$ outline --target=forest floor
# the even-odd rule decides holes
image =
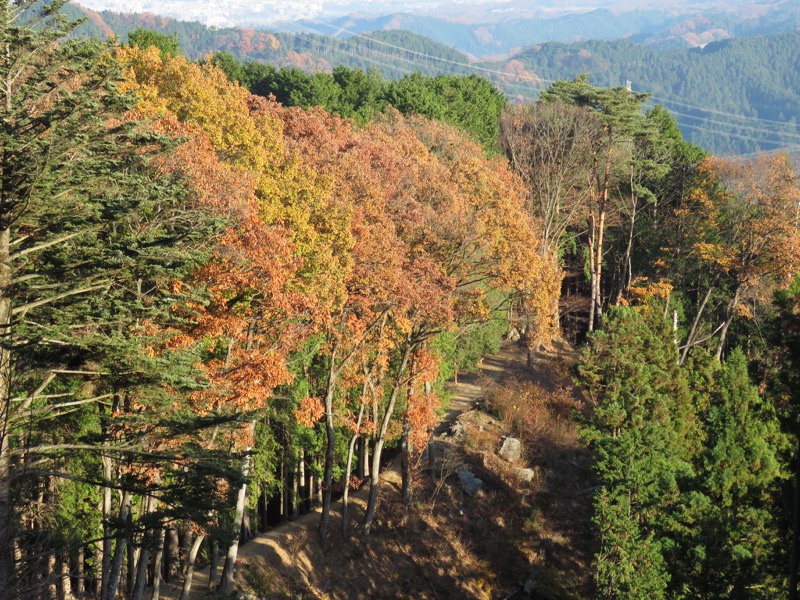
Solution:
[[[573,351],[566,343],[536,354],[531,368],[526,365],[526,352],[520,345],[508,343],[495,355],[484,358],[477,373],[460,375],[458,383],[447,384],[453,398],[436,433],[437,472],[429,474],[426,460],[419,461],[413,484],[414,501],[405,509],[400,498],[399,458],[384,469],[376,521],[369,537],[360,536],[360,522],[366,502],[368,486],[350,495],[351,534],[346,541],[341,534],[341,500],[333,505],[329,549],[323,552],[318,536],[319,509],[257,537],[240,547],[237,568],[237,588],[250,598],[333,599],[345,598],[486,599],[536,598],[553,600],[591,598],[591,475],[586,451],[579,439],[573,413],[582,408],[582,399],[570,380]],[[524,455],[511,463],[497,455],[505,437],[521,438]],[[484,482],[480,491],[471,498],[462,488],[457,470],[466,467]],[[208,588],[208,569],[200,569],[196,572],[191,599],[215,598]],[[180,590],[166,588],[162,598],[178,598]]]

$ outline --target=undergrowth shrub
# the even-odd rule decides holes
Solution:
[[[506,427],[521,439],[529,456],[546,461],[571,450],[579,448],[578,435],[575,416],[583,409],[581,401],[575,397],[568,388],[561,387],[551,391],[535,383],[526,381],[511,381],[500,385],[485,377],[480,383],[485,391],[487,404],[495,416],[503,422]]]

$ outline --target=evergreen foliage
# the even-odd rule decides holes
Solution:
[[[604,487],[596,498],[596,522],[601,545],[597,558],[597,583],[601,596],[613,598],[724,598],[775,597],[781,583],[774,558],[780,537],[773,511],[778,481],[784,476],[780,455],[786,443],[773,410],[761,398],[749,378],[745,356],[737,349],[722,366],[715,366],[713,359],[697,357],[688,367],[679,367],[677,349],[666,322],[655,310],[615,309],[606,316],[603,331],[592,335],[579,367],[580,380],[586,385],[595,410],[583,433],[595,452],[595,469]],[[763,595],[752,596],[752,590],[763,590]]]

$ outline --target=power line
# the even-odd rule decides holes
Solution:
[[[695,105],[654,94],[650,97],[656,102],[665,105],[676,118],[680,127],[736,139],[779,146],[770,153],[783,150],[796,151],[800,145],[792,143],[800,140],[800,133],[775,130],[769,127],[780,126],[786,127],[787,123],[775,120],[749,116]],[[352,32],[344,28],[338,29],[354,38],[362,39],[373,46],[370,51],[380,55],[380,50],[376,49],[375,45],[384,47],[400,53],[400,55],[381,55],[387,59],[392,59],[392,64],[388,64],[372,56],[359,55],[362,62],[408,74],[419,70],[422,65],[422,60],[446,65],[470,72],[491,75],[501,80],[495,80],[495,84],[510,88],[526,98],[534,99],[537,88],[556,82],[533,74],[535,80],[527,80],[516,74],[453,60],[402,47],[392,43]],[[303,33],[272,25],[273,29],[309,43],[335,51],[347,52],[349,51],[318,39],[314,39]],[[677,106],[711,115],[717,115],[753,124],[731,123],[678,111],[668,106]],[[709,124],[729,128],[745,129],[756,134],[761,134],[766,137],[757,137],[729,131],[722,131],[702,126]],[[321,37],[334,37],[306,26],[307,31]],[[685,119],[700,121],[703,125],[687,123]],[[398,61],[409,65],[412,69],[397,66]]]

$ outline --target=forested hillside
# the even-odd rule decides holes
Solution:
[[[211,28],[196,22],[188,22],[159,17],[151,14],[122,14],[105,11],[98,13],[73,7],[74,14],[88,13],[89,18],[76,32],[76,34],[103,37],[112,34],[125,39],[128,33],[143,28],[167,35],[175,35],[182,51],[188,58],[195,60],[217,51],[228,51],[240,59],[258,60],[279,67],[294,67],[310,72],[328,72],[336,66],[358,67],[366,70],[371,67],[376,68],[388,78],[397,78],[414,71],[430,74],[451,73],[468,73],[468,59],[466,55],[440,43],[405,31],[376,32],[349,39],[311,33],[293,33],[276,30],[265,31],[248,28]]]
[[[677,118],[688,139],[719,154],[745,154],[759,150],[794,149],[800,141],[800,87],[795,75],[800,67],[796,50],[800,42],[800,31],[769,36],[731,39],[710,44],[704,48],[657,50],[623,40],[608,42],[593,41],[571,44],[548,43],[526,51],[515,57],[531,75],[546,81],[572,78],[581,73],[590,73],[592,82],[601,86],[625,85],[626,80],[632,81],[634,90],[652,93],[654,100],[667,106]]]
[[[505,10],[485,11],[479,18],[470,14],[470,8],[462,8],[462,15],[455,12],[447,18],[409,13],[399,13],[370,18],[356,14],[317,22],[301,21],[284,25],[287,29],[348,37],[354,34],[402,28],[478,57],[506,54],[541,43],[626,39],[651,47],[696,47],[726,38],[771,34],[794,31],[800,24],[800,8],[792,2],[768,1],[757,3],[728,3],[724,6],[698,2],[667,5],[617,5],[611,10],[604,8],[572,12],[568,14],[523,18],[516,16],[535,7],[521,5]],[[558,7],[566,10],[568,5]]]
[[[269,32],[243,28],[215,28],[147,15],[126,15],[104,12],[93,16],[79,31],[93,35],[125,35],[141,27],[177,37],[182,52],[194,60],[213,52],[226,51],[239,60],[263,62],[277,68],[295,68],[308,73],[330,73],[336,66],[378,72],[390,82],[417,72],[432,76],[447,74],[464,75],[475,73],[492,81],[514,102],[532,100],[552,81],[571,78],[586,71],[595,85],[613,86],[632,81],[634,90],[652,93],[654,101],[671,108],[686,138],[718,154],[748,154],[758,151],[786,150],[793,153],[800,140],[800,94],[796,74],[799,67],[795,50],[800,42],[800,33],[793,31],[766,36],[740,37],[709,44],[703,48],[656,48],[628,40],[541,44],[500,62],[472,64],[466,56],[442,44],[405,31],[383,31],[345,38],[308,33]]]
[[[800,191],[790,158],[781,152],[736,159],[716,156],[683,138],[674,116],[645,93],[595,85],[586,75],[552,82],[535,104],[507,105],[488,82],[477,77],[411,75],[393,83],[341,66],[324,78],[237,61],[231,53],[192,62],[170,36],[139,29],[127,43],[72,37],[59,0],[42,12],[25,0],[2,5],[0,226],[0,599],[159,598],[168,584],[181,599],[189,598],[196,569],[209,569],[209,597],[229,597],[249,586],[271,593],[269,577],[237,572],[239,546],[258,532],[320,507],[318,530],[292,543],[314,545],[322,554],[343,552],[355,578],[374,534],[395,540],[444,535],[432,526],[437,494],[448,485],[446,510],[464,526],[448,547],[466,549],[498,528],[515,528],[503,551],[534,574],[524,587],[493,557],[490,573],[474,571],[459,589],[472,596],[570,598],[581,589],[587,598],[796,598],[800,531],[794,510],[800,505],[797,340],[800,293]],[[446,383],[498,350],[502,338],[518,339],[531,370],[539,353],[573,344],[577,363],[549,364],[551,388],[511,382],[487,395],[483,407],[531,442],[530,486],[569,480],[558,468],[571,464],[592,479],[591,488],[565,490],[562,511],[542,495],[504,490],[512,506],[476,504],[486,519],[473,528],[456,503],[480,498],[450,485],[465,476],[433,453],[432,432],[448,399]],[[565,567],[583,583],[545,581],[540,565],[575,538],[588,558]],[[405,558],[423,584],[441,573],[450,557],[431,552]],[[366,507],[356,524],[331,512],[333,500],[363,487]],[[472,451],[474,466],[486,469],[493,450],[476,413]],[[400,456],[399,494],[383,485],[381,461],[391,448]],[[553,532],[539,552],[524,543],[549,519],[572,534]],[[295,106],[253,93],[239,83],[279,86]],[[572,508],[593,503],[593,525],[569,523]],[[383,104],[355,94],[359,89],[386,92]]]

